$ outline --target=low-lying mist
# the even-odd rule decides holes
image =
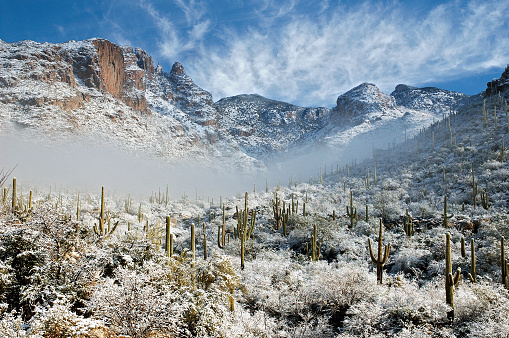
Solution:
[[[24,136],[5,136],[0,139],[0,168],[11,168],[16,167],[11,176],[17,177],[19,185],[46,191],[56,186],[57,190],[78,190],[93,193],[103,186],[111,193],[123,195],[131,194],[141,198],[149,196],[160,189],[165,193],[167,185],[170,199],[179,199],[185,194],[192,200],[197,195],[201,198],[217,198],[234,194],[252,188],[254,182],[244,175],[237,175],[224,169],[211,167],[210,163],[206,165],[200,162],[184,159],[180,164],[171,164],[162,160],[143,155],[133,154],[111,145],[92,143],[88,141],[74,141],[70,143],[31,138]]]
[[[148,198],[152,193],[165,192],[168,185],[169,199],[179,199],[186,195],[193,201],[196,197],[218,201],[220,196],[229,197],[248,191],[265,191],[266,182],[272,188],[278,184],[287,185],[291,179],[299,182],[309,182],[311,177],[317,183],[321,168],[324,174],[332,169],[336,171],[338,166],[368,157],[372,152],[372,145],[359,144],[340,150],[334,150],[326,146],[317,146],[286,153],[267,163],[265,172],[241,172],[233,168],[227,168],[218,161],[205,163],[199,160],[185,159],[177,163],[169,163],[161,159],[139,154],[133,154],[105,142],[101,144],[96,140],[73,140],[68,142],[48,140],[23,133],[15,135],[3,136],[0,140],[0,168],[15,168],[11,176],[18,178],[18,183],[22,187],[44,191],[51,189],[70,191],[76,190],[92,193],[99,191],[102,185],[110,194],[123,195],[131,194],[140,198]]]

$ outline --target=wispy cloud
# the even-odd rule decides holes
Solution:
[[[158,28],[158,32],[159,36],[158,43],[160,50],[160,54],[169,59],[175,61],[180,57],[185,57],[185,53],[200,51],[204,50],[202,46],[204,39],[210,28],[210,21],[207,19],[202,19],[206,11],[205,3],[192,0],[187,2],[183,0],[175,0],[175,3],[186,16],[187,26],[183,28],[175,25],[172,16],[161,13],[152,3],[144,0],[140,0],[139,5],[148,13],[155,23]]]
[[[193,24],[201,19],[206,13],[206,2],[192,0],[188,1],[180,0],[175,0],[176,5],[183,11],[186,17],[188,24]]]
[[[317,17],[305,16],[296,18],[282,27],[273,26],[272,32],[263,35],[254,29],[245,34],[230,36],[225,41],[226,47],[208,51],[198,62],[191,62],[188,67],[192,73],[192,77],[218,97],[255,92],[271,97],[308,105],[332,105],[338,95],[363,82],[375,82],[383,91],[390,92],[398,82],[417,85],[454,78],[466,73],[483,71],[492,67],[506,66],[509,47],[508,23],[503,13],[509,13],[509,0],[462,3],[457,1],[438,6],[423,17],[416,17],[396,6],[382,6],[368,2],[352,10],[341,7],[328,10],[329,14],[321,14]]]
[[[246,1],[252,14],[248,28],[228,25],[214,26],[214,22],[209,19],[206,6],[200,1],[174,0],[185,15],[187,25],[186,29],[177,29],[169,16],[164,16],[150,4],[142,0],[143,6],[157,24],[159,30],[161,55],[174,61],[181,61],[192,78],[200,85],[213,93],[215,99],[243,93],[255,93],[303,105],[333,105],[338,95],[363,82],[373,82],[386,92],[390,92],[399,82],[417,86],[444,81],[506,65],[509,46],[508,24],[509,0],[454,0],[437,6],[427,12],[413,12],[395,2],[367,2],[347,7],[343,4],[324,0],[309,1],[295,0],[290,1],[268,0],[261,2]],[[210,38],[219,39],[220,43],[206,43]]]

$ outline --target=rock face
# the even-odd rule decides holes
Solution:
[[[382,115],[386,114],[388,111],[396,109],[396,102],[394,98],[381,92],[374,84],[368,83],[363,83],[338,97],[336,106],[334,109],[334,116],[337,122],[351,121],[348,123],[358,124],[365,120],[370,113],[375,112],[381,112]]]
[[[504,94],[504,98],[505,97],[509,96],[506,92],[508,91],[509,87],[509,65],[508,65],[505,70],[502,74],[500,78],[487,83],[487,87],[485,93],[486,96],[498,95],[499,93]]]
[[[210,126],[217,127],[218,119],[218,112],[213,102],[212,95],[208,92],[195,85],[191,78],[186,74],[184,68],[180,63],[176,62],[173,66],[170,74],[165,76],[169,80],[173,93],[173,98],[177,106],[183,110],[190,112],[190,117],[198,123],[204,126]]]

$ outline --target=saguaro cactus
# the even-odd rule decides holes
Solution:
[[[387,261],[389,256],[391,247],[390,242],[383,248],[383,223],[380,218],[379,236],[378,241],[378,250],[377,257],[373,254],[371,240],[372,239],[368,238],[368,243],[370,255],[372,261],[377,267],[377,280],[379,284],[382,284],[383,278],[383,268]]]
[[[489,201],[489,194],[488,185],[488,181],[486,181],[486,189],[484,193],[481,193],[481,203],[483,208],[487,210],[491,205]]]
[[[477,206],[477,195],[478,191],[477,187],[477,183],[475,179],[474,167],[474,163],[472,161],[472,178],[473,196],[473,203],[474,207]]]
[[[474,240],[472,237],[471,242],[471,271],[468,275],[469,278],[472,283],[475,283],[476,281],[476,264],[475,249]]]
[[[509,264],[505,256],[505,239],[503,236],[501,239],[501,249],[500,247],[501,253],[501,270],[502,284],[507,288],[509,288],[508,281]]]
[[[346,211],[347,215],[350,219],[350,228],[353,228],[355,223],[354,223],[357,218],[357,211],[355,207],[353,205],[353,193],[351,189],[350,191],[350,206],[346,206]]]
[[[98,226],[96,222],[93,229],[96,234],[96,235],[109,237],[115,231],[118,226],[120,221],[117,221],[112,228],[109,224],[108,229],[106,229],[105,205],[104,198],[104,187],[102,187],[101,192],[101,201],[99,219],[99,224]],[[110,220],[107,222],[111,222],[111,219],[107,218]]]
[[[165,250],[168,257],[171,257],[173,254],[172,240],[171,227],[171,220],[170,216],[167,216],[166,219],[166,237]]]
[[[80,211],[81,207],[80,200],[80,196],[78,192],[77,198],[76,215],[76,220],[79,221],[80,219]]]
[[[248,194],[246,191],[245,196],[245,208],[243,213],[238,214],[239,220],[242,216],[242,220],[240,222],[239,234],[241,241],[241,269],[243,270],[245,267],[245,243],[247,230],[248,218]]]
[[[404,230],[405,232],[408,237],[412,237],[414,234],[415,233],[414,228],[412,217],[409,214],[409,212],[407,208],[404,222]]]
[[[463,237],[461,237],[461,248],[460,250],[462,258],[465,258],[466,257],[466,253],[465,238]]]
[[[195,243],[196,245],[195,238],[195,224],[193,223],[191,223],[191,233],[190,246],[192,254],[192,265],[194,268],[196,258],[195,254],[196,252],[196,248]]]
[[[204,253],[204,260],[207,260],[208,257],[207,252],[207,240],[206,233],[203,234],[204,240],[204,245],[203,243]]]
[[[273,207],[273,211],[274,217],[276,224],[276,230],[279,230],[279,227],[281,226],[282,216],[283,212],[284,214],[284,205],[282,209],[280,206],[281,202],[275,191],[275,196],[274,200],[272,200]]]
[[[222,218],[222,230],[221,241],[221,245],[224,249],[225,245],[226,232],[225,217],[225,207],[223,204],[222,209],[223,209]]]
[[[13,187],[12,196],[12,211],[15,211],[17,208],[17,181],[15,176],[13,179],[13,184],[12,182]]]
[[[446,302],[451,308],[451,310],[447,312],[448,319],[453,320],[454,318],[454,286],[458,283],[461,276],[461,268],[458,268],[456,272],[453,277],[452,271],[451,244],[450,233],[446,233],[446,250],[445,254],[446,266],[445,276],[446,284],[445,282],[446,294]]]
[[[443,227],[446,228],[448,227],[448,220],[454,216],[454,214],[448,215],[447,212],[447,197],[445,194],[444,199],[444,205],[443,220]]]
[[[318,260],[317,249],[317,226],[315,223],[313,226],[312,245],[312,261],[316,261]]]

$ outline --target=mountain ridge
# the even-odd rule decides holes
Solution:
[[[448,111],[455,109],[468,95],[441,90],[398,85],[391,95],[384,94],[374,84],[364,83],[338,96],[335,107],[302,107],[252,94],[244,94],[222,99],[214,102],[211,94],[194,83],[180,63],[176,62],[169,73],[164,72],[161,66],[154,67],[153,58],[142,49],[116,45],[107,40],[95,38],[82,41],[71,41],[59,44],[41,43],[26,40],[14,43],[0,42],[0,60],[3,66],[0,72],[0,116],[4,130],[9,125],[41,135],[49,133],[53,137],[65,137],[81,135],[94,135],[134,151],[149,152],[170,161],[194,160],[199,159],[207,163],[213,159],[248,170],[262,170],[267,162],[297,148],[324,145],[333,153],[338,154],[355,139],[363,142],[363,136],[378,130],[379,134],[401,135],[404,128],[410,136]]]

